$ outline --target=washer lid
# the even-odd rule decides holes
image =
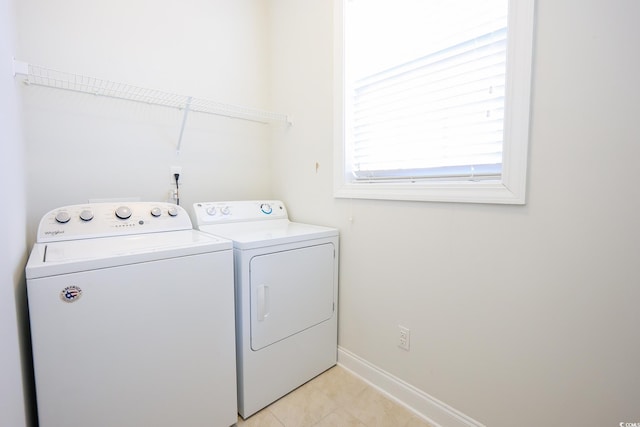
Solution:
[[[224,224],[208,225],[200,225],[199,230],[232,240],[235,248],[242,249],[249,249],[316,239],[338,236],[338,229],[321,226],[292,222],[286,219],[279,220],[244,222],[240,222]]]
[[[88,239],[74,240],[34,244],[25,270],[27,279],[131,264],[220,251],[233,249],[231,241],[194,230],[180,230],[167,232]]]

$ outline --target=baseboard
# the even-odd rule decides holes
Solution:
[[[338,364],[348,370],[398,403],[404,406],[431,424],[435,427],[485,427],[484,425],[396,377],[343,348],[338,347]]]

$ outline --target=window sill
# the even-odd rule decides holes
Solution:
[[[334,198],[352,198],[386,200],[446,202],[500,204],[514,204],[521,205],[525,204],[524,189],[524,184],[518,189],[498,181],[463,182],[458,181],[454,182],[420,183],[345,183],[337,185],[334,191]]]

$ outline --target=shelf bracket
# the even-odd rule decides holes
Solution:
[[[29,74],[29,70],[28,63],[16,60],[17,59],[13,58],[13,76],[20,75],[27,75]]]
[[[181,147],[183,135],[185,127],[188,114],[190,109],[192,98],[193,97],[188,97],[184,109],[184,113],[180,131],[176,148],[177,156],[178,154],[179,156]]]

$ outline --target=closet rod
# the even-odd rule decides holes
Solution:
[[[160,91],[67,72],[59,71],[40,66],[38,66],[14,59],[14,76],[19,75],[25,76],[24,82],[29,85],[33,85],[49,87],[77,92],[138,102],[186,110],[185,114],[189,112],[198,112],[263,123],[271,123],[278,122],[292,125],[290,118],[285,114],[270,112],[249,107],[223,103],[204,99]]]

